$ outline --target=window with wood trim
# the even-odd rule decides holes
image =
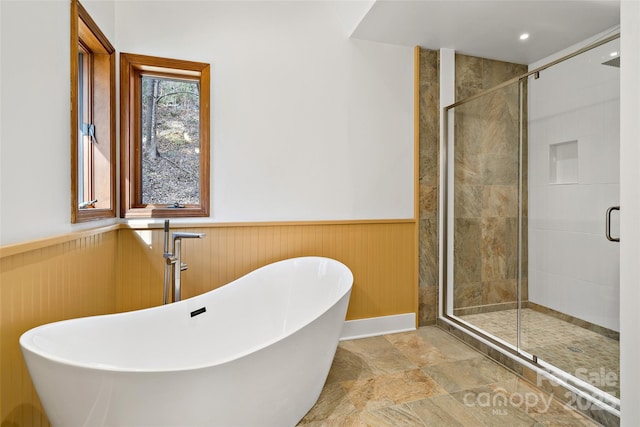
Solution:
[[[115,217],[115,170],[115,50],[103,33],[81,4],[74,0],[71,4],[71,186],[71,222],[75,223]]]
[[[121,217],[200,217],[209,215],[209,180],[210,64],[124,53],[120,53],[121,137]]]

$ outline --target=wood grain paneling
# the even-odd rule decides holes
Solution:
[[[0,410],[2,426],[33,426],[48,425],[48,421],[43,412],[24,363],[18,341],[21,334],[33,327],[58,320],[115,312],[115,294],[114,287],[117,256],[118,230],[112,230],[100,234],[82,233],[74,239],[24,251],[16,247],[3,251],[0,260],[0,324],[1,328],[0,345]],[[30,242],[26,247],[35,247]]]
[[[35,326],[64,319],[144,308],[161,304],[163,288],[163,229],[135,229],[120,225],[32,242],[2,247],[0,254],[0,323],[1,328],[0,351],[0,421],[2,426],[49,426],[48,421],[35,392],[21,354],[18,340],[22,333]],[[349,320],[397,314],[416,312],[417,260],[415,245],[416,224],[413,220],[339,222],[195,225],[188,227],[172,227],[172,231],[182,230],[207,233],[203,240],[183,240],[183,259],[190,267],[183,274],[183,299],[220,287],[261,266],[287,258],[312,255],[331,257],[345,263],[354,273],[354,286],[347,315]]]
[[[171,229],[206,233],[205,239],[187,239],[182,242],[183,260],[190,268],[182,274],[182,296],[186,298],[217,288],[255,269],[275,261],[293,257],[314,255],[334,258],[346,264],[354,273],[354,286],[347,315],[348,320],[404,313],[416,312],[416,286],[415,222],[411,221],[388,222],[271,224],[208,226]],[[145,230],[121,230],[120,247],[120,277],[116,284],[117,310],[127,311],[161,304],[163,295],[163,234],[161,229]]]

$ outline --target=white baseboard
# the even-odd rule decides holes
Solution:
[[[415,312],[395,315],[345,321],[344,323],[340,340],[347,340],[381,335],[416,330],[416,317]]]

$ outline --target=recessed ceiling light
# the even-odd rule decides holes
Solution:
[[[524,33],[520,35],[519,39],[522,40],[527,40],[529,38],[529,34],[528,33]]]
[[[610,55],[612,57],[618,56],[619,54],[619,52],[615,51],[613,52],[611,52]]]

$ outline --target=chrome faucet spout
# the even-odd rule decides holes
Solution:
[[[190,238],[204,238],[206,234],[202,233],[181,232],[173,232],[172,235],[172,239],[174,242],[174,246],[177,239]]]

